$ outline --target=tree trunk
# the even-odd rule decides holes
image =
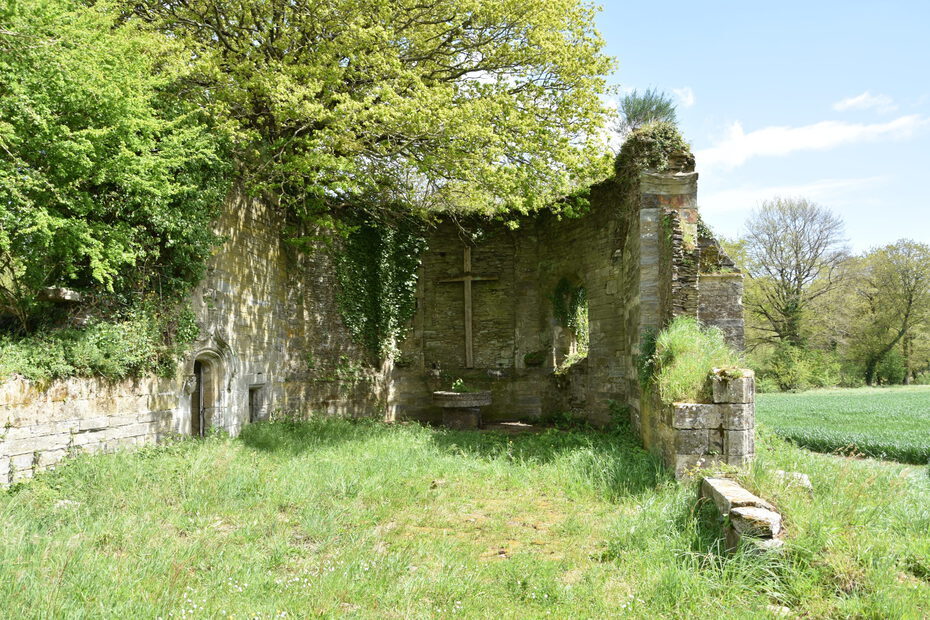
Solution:
[[[868,386],[873,386],[876,368],[880,359],[881,358],[871,358],[866,362],[865,375],[865,381]]]

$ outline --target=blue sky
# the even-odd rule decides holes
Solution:
[[[852,250],[861,251],[905,237],[930,244],[930,2],[824,1],[763,3],[714,1],[649,3],[606,0],[596,23],[619,66],[611,81],[623,89],[656,87],[676,96],[680,128],[695,150],[699,174],[699,204],[705,220],[719,233],[735,237],[754,206],[775,195],[804,196],[842,215]]]

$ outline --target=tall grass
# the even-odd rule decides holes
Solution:
[[[80,457],[0,496],[0,610],[22,618],[180,618],[349,616],[362,618],[689,617],[768,617],[771,605],[785,605],[803,617],[921,617],[930,614],[930,491],[925,473],[917,477],[901,467],[811,455],[765,435],[759,443],[760,463],[743,481],[783,509],[790,538],[783,554],[722,554],[714,511],[695,502],[695,486],[675,483],[629,434],[551,431],[519,436],[434,430],[417,426],[321,420],[300,424],[272,423],[250,426],[240,439],[214,437],[123,453]],[[816,489],[813,496],[768,474],[776,468],[810,473]]]
[[[678,317],[661,331],[645,340],[641,363],[641,375],[656,388],[662,401],[667,403],[688,401],[703,402],[710,400],[710,385],[708,378],[714,368],[734,368],[740,366],[740,356],[726,344],[722,331],[715,327],[703,327],[695,319],[688,317]]]

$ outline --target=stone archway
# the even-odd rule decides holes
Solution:
[[[222,405],[223,368],[220,356],[213,352],[206,351],[197,355],[194,360],[193,371],[193,389],[191,393],[189,433],[193,436],[200,437],[205,435],[214,424],[217,413]]]

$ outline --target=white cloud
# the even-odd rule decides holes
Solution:
[[[837,111],[860,110],[875,109],[879,112],[890,112],[896,110],[897,106],[891,97],[883,94],[872,95],[868,90],[861,94],[843,99],[834,103],[833,109]]]
[[[707,214],[746,210],[757,207],[763,201],[777,196],[788,197],[803,197],[831,208],[838,207],[853,200],[861,190],[878,185],[887,181],[886,177],[876,176],[867,178],[823,179],[803,184],[772,186],[747,186],[723,190],[699,197],[700,209]]]
[[[779,126],[768,127],[746,133],[739,122],[733,123],[727,131],[726,137],[713,146],[696,152],[696,159],[700,168],[722,167],[733,168],[743,164],[751,158],[761,156],[784,156],[797,151],[826,150],[845,144],[888,138],[905,138],[911,136],[915,130],[928,123],[928,119],[918,115],[908,115],[883,123],[868,124],[827,121],[799,127]]]
[[[694,105],[696,99],[693,90],[689,87],[685,87],[672,89],[672,93],[678,98],[680,105],[684,108],[688,108]]]

